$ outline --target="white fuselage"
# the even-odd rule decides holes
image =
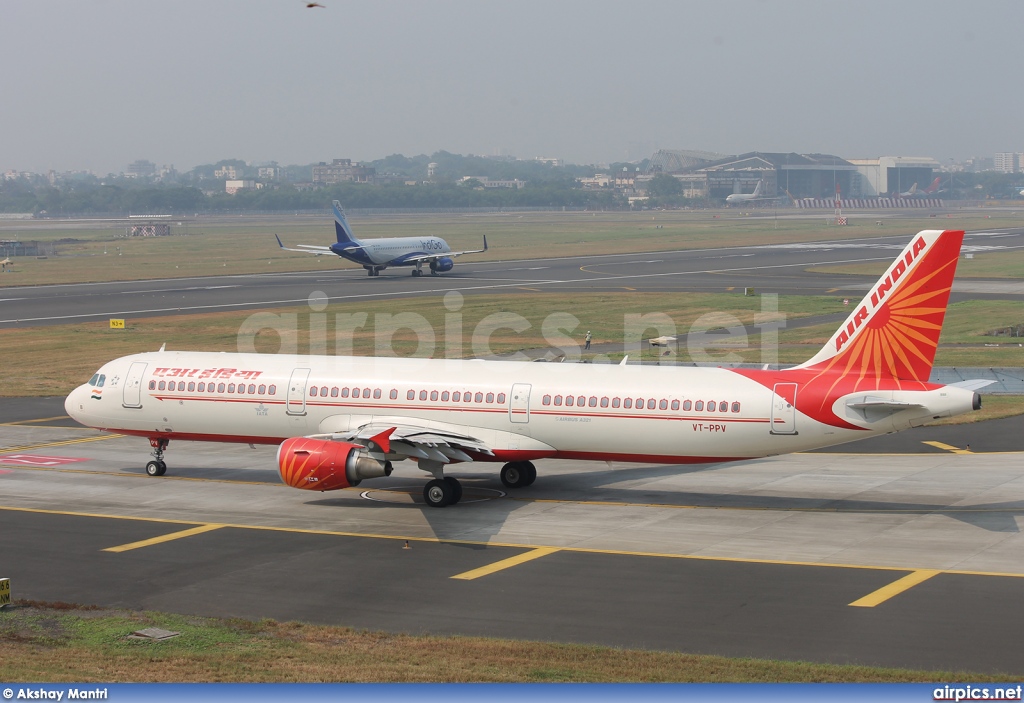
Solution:
[[[361,249],[352,251],[352,255],[344,254],[342,255],[357,263],[400,265],[405,257],[424,254],[431,255],[443,255],[452,251],[446,241],[438,237],[429,236],[427,237],[412,237],[373,239],[360,241]]]
[[[70,416],[85,425],[144,437],[275,444],[292,437],[345,432],[371,422],[395,424],[411,422],[474,436],[494,450],[493,461],[550,457],[631,461],[704,462],[773,455],[831,445],[897,429],[890,421],[853,428],[826,425],[788,406],[779,420],[778,399],[770,387],[726,369],[488,361],[274,355],[191,352],[159,352],[134,355],[112,361],[99,370],[104,386],[82,385],[69,395],[65,405]]]

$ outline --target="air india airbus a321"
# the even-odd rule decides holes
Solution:
[[[800,366],[779,370],[508,362],[504,361],[275,355],[165,351],[132,355],[109,362],[65,400],[68,414],[84,426],[148,438],[155,451],[145,470],[156,477],[166,472],[163,453],[171,439],[276,444],[281,478],[292,487],[320,491],[340,489],[392,473],[392,463],[409,458],[432,477],[423,490],[426,504],[439,508],[459,502],[463,488],[445,469],[458,462],[501,462],[500,479],[510,489],[531,485],[537,474],[533,461],[545,458],[689,463],[722,462],[802,451],[910,428],[980,408],[979,381],[944,386],[928,382],[958,259],[963,231],[926,231],[917,234],[820,352]]]

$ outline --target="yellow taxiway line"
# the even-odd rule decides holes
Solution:
[[[560,548],[550,547],[539,547],[518,555],[472,570],[451,577],[452,579],[465,580],[472,580],[551,554],[560,551]]]
[[[227,523],[204,523],[193,521],[125,515],[93,513],[0,505],[0,510],[14,512],[150,522],[168,524],[201,526],[211,524],[235,529],[386,540],[397,542],[411,542],[486,547],[506,547],[527,550],[548,549],[583,554],[599,554],[621,556],[634,556],[701,561],[849,569],[900,572],[934,571],[940,574],[1024,578],[1024,573],[949,569],[933,570],[907,566],[899,566],[820,562],[809,561],[685,554],[576,547],[450,539],[418,536],[325,530],[262,525]]]
[[[0,454],[7,454],[47,448],[63,446],[80,443],[91,442],[124,437],[124,435],[116,434],[109,434],[97,436],[73,439],[19,446],[14,447],[0,448]]]
[[[963,449],[937,441],[923,441],[922,443],[936,448],[958,454],[974,454],[969,448]]]
[[[867,595],[849,604],[854,607],[874,607],[943,572],[938,570],[931,570],[921,569],[913,571],[902,578]]]
[[[219,529],[225,527],[225,525],[219,524],[206,524],[200,526],[145,540],[135,542],[104,549],[101,551],[118,553],[163,543]]]

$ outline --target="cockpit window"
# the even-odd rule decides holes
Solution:
[[[99,376],[98,380],[96,384],[96,387],[101,388],[103,387],[105,382],[105,378],[106,378],[104,374],[99,374]]]
[[[93,386],[95,386],[99,378],[99,374],[97,373],[92,376],[88,382],[88,385]]]

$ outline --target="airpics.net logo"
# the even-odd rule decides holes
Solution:
[[[327,313],[328,295],[316,290],[308,298],[309,312],[256,312],[245,319],[235,335],[238,353],[256,353],[257,341],[276,337],[276,354],[296,354],[308,342],[309,355],[353,356],[358,339],[372,338],[372,357],[448,358],[492,358],[527,361],[532,357],[520,351],[507,352],[513,338],[533,339],[547,348],[546,360],[580,361],[590,348],[586,338],[590,323],[569,312],[551,312],[538,323],[508,310],[486,315],[467,331],[463,294],[453,290],[443,296],[443,320],[435,325],[419,312],[405,311],[380,313],[350,312]],[[735,315],[722,311],[705,311],[684,330],[665,312],[632,313],[623,315],[620,352],[638,360],[650,340],[670,340],[661,353],[673,357],[684,348],[692,361],[707,363],[738,363],[744,359],[729,349],[746,349],[749,341],[748,327]],[[760,294],[758,311],[753,314],[753,333],[759,335],[760,364],[778,364],[778,331],[786,326],[786,314],[779,311],[777,294]],[[596,362],[612,360],[600,352],[589,358]],[[616,340],[595,338],[594,342],[610,343]]]
[[[997,701],[1001,700],[1012,701],[1022,701],[1022,692],[1024,692],[1024,686],[1020,685],[1000,687],[960,685],[947,685],[933,689],[933,700],[940,701]]]

